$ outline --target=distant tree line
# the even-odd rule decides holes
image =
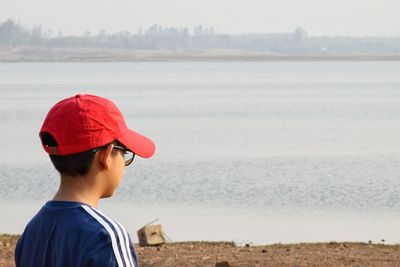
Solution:
[[[276,53],[322,54],[329,53],[400,53],[400,37],[342,37],[320,36],[309,36],[303,28],[298,28],[289,33],[243,34],[226,34],[216,33],[212,27],[206,27],[199,25],[190,30],[186,27],[168,28],[157,25],[152,26],[146,29],[141,29],[135,33],[127,31],[112,33],[107,33],[103,30],[96,34],[91,34],[88,30],[81,36],[64,36],[61,31],[55,34],[50,30],[44,31],[40,25],[29,29],[11,19],[0,23],[0,45],[11,46],[25,46],[46,47],[50,48],[59,47],[114,48],[138,50],[198,50],[221,49],[238,49],[250,51],[258,51]]]

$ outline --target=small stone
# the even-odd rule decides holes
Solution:
[[[228,263],[230,262],[224,261],[222,262],[217,262],[215,265],[215,267],[230,267],[232,266]]]

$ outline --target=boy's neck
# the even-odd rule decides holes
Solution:
[[[54,194],[53,200],[62,201],[68,201],[81,202],[89,205],[93,207],[97,207],[101,197],[96,187],[92,185],[90,179],[83,177],[68,177],[62,176],[60,185],[59,189],[55,195]]]

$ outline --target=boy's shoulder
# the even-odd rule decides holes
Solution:
[[[126,231],[122,225],[107,216],[99,210],[86,204],[78,202],[60,201],[48,201],[30,222],[26,228],[32,230],[39,233],[51,229],[52,234],[65,235],[70,237],[87,235],[91,237],[104,238],[104,236],[109,237],[110,240],[117,235],[119,235],[123,238]]]
[[[93,210],[95,209],[83,203],[66,201],[48,201],[32,219],[28,224],[26,229],[39,227],[37,230],[50,229],[53,231],[65,231],[78,230],[73,234],[82,233],[88,231],[95,231],[101,228],[101,224],[86,210]]]
[[[71,258],[75,258],[77,262],[85,262],[88,256],[94,258],[109,254],[111,258],[118,262],[123,261],[132,261],[129,256],[131,249],[130,247],[131,243],[127,232],[123,226],[108,217],[100,211],[83,203],[76,202],[48,201],[29,223],[26,228],[17,245],[16,255],[17,257],[20,251],[22,256],[27,254],[22,251],[30,251],[39,249],[43,255],[50,254],[55,254],[62,255],[62,259]],[[46,249],[51,249],[52,251],[45,252]]]

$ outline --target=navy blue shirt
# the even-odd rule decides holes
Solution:
[[[82,203],[76,202],[48,201],[29,223],[18,241],[15,252],[15,261],[17,267],[62,267],[81,266],[134,267],[138,267],[137,257],[133,245],[127,232],[123,226],[104,215],[101,211]]]

